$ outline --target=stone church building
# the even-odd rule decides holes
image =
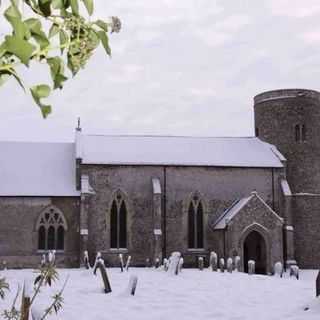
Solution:
[[[119,266],[118,254],[131,255],[133,266],[144,266],[148,257],[152,261],[166,257],[173,251],[181,251],[186,265],[194,266],[199,256],[203,256],[207,264],[211,250],[225,258],[240,255],[244,272],[249,259],[255,259],[258,273],[270,273],[275,262],[282,261],[287,265],[296,264],[303,268],[319,268],[320,256],[320,93],[312,90],[289,89],[265,92],[254,97],[256,137],[223,138],[219,137],[126,136],[85,135],[77,127],[74,143],[0,142],[0,265],[4,260],[9,267],[33,267],[38,265],[42,254],[48,250],[56,249],[58,265],[77,268],[82,262],[83,251],[88,250],[91,260],[99,250],[108,266]]]

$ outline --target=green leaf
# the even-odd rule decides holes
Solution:
[[[7,36],[6,35],[5,40],[6,51],[11,53],[13,54],[21,60],[21,62],[27,66],[35,48],[29,42],[19,38],[16,36]]]
[[[55,9],[62,9],[64,6],[63,0],[52,0],[52,7]]]
[[[63,60],[59,57],[54,57],[52,58],[48,58],[47,60],[48,66],[49,64],[52,79],[54,83],[54,89],[60,88],[61,90],[63,86],[63,82],[67,80],[68,78],[64,76],[64,65]]]
[[[109,46],[109,42],[108,37],[106,33],[107,32],[101,31],[99,31],[98,34],[99,37],[107,54],[110,56],[111,56],[111,48]]]
[[[41,102],[41,99],[46,98],[50,95],[51,90],[49,86],[47,85],[42,85],[44,84],[40,85],[34,86],[30,88],[31,94],[33,98],[36,103],[40,108],[42,113],[42,115],[45,119],[51,112],[51,106],[49,105],[47,105]]]
[[[94,8],[93,0],[82,0],[87,10],[89,15],[91,16],[93,14]]]
[[[21,79],[13,68],[11,68],[8,70],[10,74],[14,77],[23,90],[25,91],[25,88]]]
[[[49,40],[47,38],[46,34],[42,31],[42,27],[41,23],[38,19],[30,18],[25,21],[26,25],[28,26],[32,36],[40,46],[41,49],[43,49],[49,46],[50,44]]]
[[[22,19],[21,13],[20,13],[18,9],[15,5],[11,5],[4,13],[5,18],[6,18],[11,25],[14,31],[14,34],[20,38],[24,38],[27,32],[27,30],[24,24],[21,19]]]
[[[72,13],[75,15],[79,15],[79,9],[78,0],[70,0],[70,4],[72,9]]]
[[[97,20],[95,23],[95,25],[96,25],[106,32],[108,32],[108,24],[105,22],[101,20]]]
[[[42,12],[45,17],[47,17],[51,15],[51,1],[53,0],[39,0],[38,2],[40,11]]]
[[[51,38],[55,36],[55,35],[59,33],[59,27],[58,25],[54,23],[54,25],[53,23],[49,31],[49,38]]]
[[[60,30],[59,35],[61,50],[61,52],[62,54],[65,48],[63,47],[67,44],[68,40],[68,36],[67,34],[64,30]]]
[[[6,46],[4,41],[0,46],[0,59],[6,52]]]

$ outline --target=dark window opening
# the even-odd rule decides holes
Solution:
[[[297,124],[295,127],[295,141],[298,142],[305,142],[307,139],[307,133],[306,126],[304,124],[302,125]]]
[[[199,249],[204,247],[203,234],[203,207],[201,202],[199,199],[199,197],[195,196],[189,205],[188,214],[188,247],[192,249]]]
[[[127,248],[127,207],[123,198],[121,194],[117,194],[116,199],[112,203],[110,214],[110,247],[114,249]]]
[[[255,129],[255,136],[258,137],[259,137],[259,129],[257,126]]]
[[[58,209],[50,208],[41,214],[38,220],[37,226],[38,238],[38,250],[64,250],[65,244],[64,245],[65,237],[65,232],[67,229],[67,225],[62,213]]]

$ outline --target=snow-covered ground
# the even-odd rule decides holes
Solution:
[[[262,320],[266,319],[271,320],[307,320],[320,319],[320,299],[315,299],[315,280],[317,275],[317,271],[302,271],[300,280],[290,279],[287,275],[283,278],[256,275],[252,276],[242,273],[219,273],[208,270],[201,271],[193,269],[184,269],[179,276],[170,275],[163,270],[132,268],[128,272],[120,273],[119,268],[107,269],[113,292],[109,294],[103,294],[102,280],[99,273],[95,276],[89,271],[82,269],[59,269],[60,281],[56,283],[52,289],[43,289],[37,303],[45,308],[48,304],[47,298],[60,289],[66,277],[70,276],[64,295],[65,301],[64,308],[58,316],[51,316],[50,319],[76,320],[95,320],[120,319],[144,320],[169,319],[173,318],[182,320],[193,319],[201,320],[205,319]],[[5,301],[0,301],[0,311],[11,302],[19,281],[23,282],[24,278],[34,277],[34,273],[30,270],[8,270],[0,272],[0,276],[5,276],[10,283],[11,291],[7,296]],[[138,283],[135,297],[127,294],[127,289],[129,277],[134,274],[138,276]]]

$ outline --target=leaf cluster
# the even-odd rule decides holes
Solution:
[[[94,0],[10,0],[10,4],[4,13],[4,17],[11,26],[12,30],[11,34],[5,35],[4,39],[0,39],[0,87],[10,78],[14,78],[25,91],[24,83],[17,71],[17,66],[22,65],[29,69],[31,62],[39,62],[48,66],[52,81],[52,85],[44,84],[38,84],[29,89],[36,104],[40,107],[43,117],[46,118],[51,112],[51,106],[42,101],[50,95],[52,90],[61,89],[69,77],[66,73],[67,69],[73,77],[85,66],[94,52],[101,44],[105,50],[107,55],[111,56],[108,33],[119,32],[121,28],[121,21],[116,17],[112,17],[107,21],[99,20],[91,21],[91,17],[94,11]],[[21,6],[25,6],[31,13],[31,17],[25,18],[22,13]],[[49,25],[49,29],[43,26],[44,21]]]

